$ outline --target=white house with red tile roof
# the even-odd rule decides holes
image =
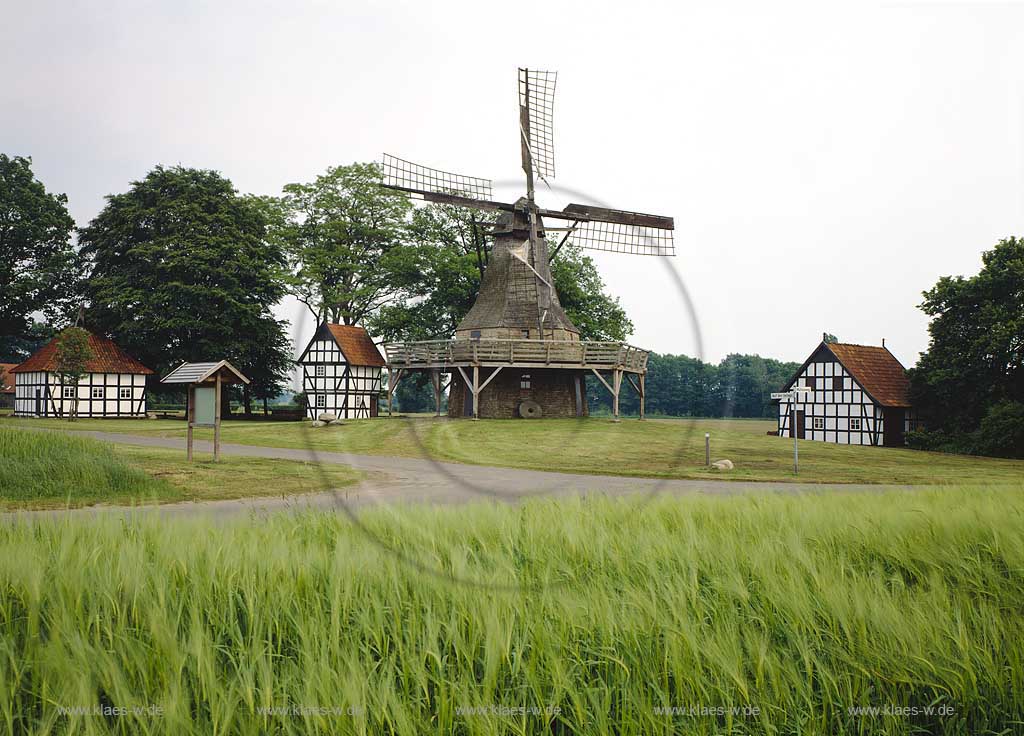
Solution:
[[[90,333],[88,342],[94,356],[86,365],[87,374],[80,380],[77,388],[78,416],[85,418],[144,418],[146,414],[146,377],[154,372],[130,356],[110,340]],[[75,386],[63,383],[57,371],[57,338],[54,338],[25,361],[11,370],[15,377],[14,412],[16,416],[39,417],[63,417],[71,408],[76,392]]]
[[[297,361],[303,369],[303,390],[306,395],[308,416],[314,419],[321,414],[330,413],[340,418],[369,418],[378,416],[378,398],[381,388],[381,372],[385,362],[379,350],[365,329],[359,326],[325,323],[318,329]]]
[[[884,347],[822,342],[782,390],[787,391],[794,387],[809,388],[811,393],[800,394],[795,402],[779,401],[778,432],[780,436],[792,437],[794,430],[798,438],[842,444],[904,446],[906,432],[917,428],[917,421],[909,400],[909,382],[904,366]]]

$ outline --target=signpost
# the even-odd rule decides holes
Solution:
[[[195,427],[212,427],[214,431],[214,461],[219,461],[220,451],[221,396],[223,385],[235,383],[249,384],[249,379],[242,374],[227,361],[222,360],[218,362],[194,363],[184,363],[162,379],[160,383],[171,384],[188,384],[187,417],[187,457],[190,462],[193,458],[193,431]]]
[[[798,399],[812,393],[811,389],[804,387],[793,387],[789,391],[773,393],[770,395],[772,400],[786,401],[790,404],[789,413],[791,418],[790,425],[790,431],[793,438],[794,456],[794,475],[798,474],[798,435],[795,425],[797,414],[795,403]]]

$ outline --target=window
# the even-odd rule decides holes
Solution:
[[[326,375],[326,365],[315,365],[315,374],[318,378]]]
[[[862,422],[861,418],[850,418],[849,423],[849,429],[852,431],[858,431],[862,429]]]
[[[843,379],[840,375],[832,378],[832,391],[843,391]]]
[[[480,339],[481,337],[481,330],[471,330],[470,337],[471,335],[471,339]]]
[[[318,394],[315,398],[315,406],[318,408],[326,408],[326,396],[323,394]]]
[[[132,389],[127,387],[121,387],[119,390],[119,399],[132,399]]]
[[[520,386],[521,390],[527,390],[531,388],[531,374],[521,374]]]
[[[824,417],[813,417],[813,429],[817,430],[821,430],[825,428],[825,424]]]
[[[63,398],[67,399],[71,399],[75,398],[75,386],[64,386],[62,390],[62,394]]]
[[[522,329],[521,332],[521,336],[523,339],[527,339],[530,337],[530,333],[529,329]]]
[[[103,399],[105,396],[105,391],[104,387],[92,387],[91,392],[91,398],[96,399]]]

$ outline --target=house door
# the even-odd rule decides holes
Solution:
[[[905,445],[904,430],[904,410],[899,408],[885,408],[883,415],[883,445],[887,447],[901,447]]]
[[[35,389],[34,398],[35,402],[34,407],[34,414],[37,416],[41,415],[41,392],[39,388]]]
[[[793,409],[790,409],[789,420],[790,418],[790,437],[794,437],[793,432],[795,428],[797,439],[805,439],[805,411],[801,410],[795,412],[796,416],[795,421],[793,416],[794,412]]]

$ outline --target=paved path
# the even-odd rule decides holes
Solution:
[[[440,503],[451,504],[490,499],[496,501],[513,503],[530,497],[597,494],[615,495],[632,494],[738,493],[755,490],[763,492],[878,491],[885,486],[865,484],[809,484],[803,483],[700,480],[668,480],[615,476],[585,475],[449,463],[426,459],[230,444],[221,443],[221,451],[228,455],[296,460],[309,462],[345,464],[363,472],[366,476],[362,482],[341,490],[292,496],[165,504],[143,507],[146,511],[169,515],[199,515],[228,516],[262,511],[341,508],[381,503]],[[108,442],[185,450],[185,439],[122,434],[94,431],[75,431],[80,434]],[[97,506],[78,509],[73,513],[96,513],[125,509],[121,507]],[[212,453],[212,442],[195,441],[196,451]],[[13,514],[65,514],[66,510],[19,512]]]

